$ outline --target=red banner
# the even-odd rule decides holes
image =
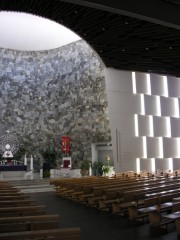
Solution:
[[[67,153],[71,152],[70,151],[70,137],[66,136],[62,136],[61,139],[62,148],[62,152]]]

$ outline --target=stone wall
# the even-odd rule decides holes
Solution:
[[[62,135],[66,134],[70,136],[74,142],[78,139],[79,146],[84,156],[74,154],[73,159],[81,157],[91,159],[91,142],[109,142],[111,137],[107,109],[107,101],[105,89],[105,82],[102,63],[99,60],[96,54],[84,41],[81,40],[54,50],[35,52],[25,52],[3,49],[0,50],[0,135],[4,135],[7,129],[11,130],[17,137],[21,146],[25,148],[28,153],[38,155],[40,149],[44,148],[52,140],[55,142],[56,148],[60,149],[60,139]]]

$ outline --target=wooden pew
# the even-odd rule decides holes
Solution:
[[[180,211],[179,213],[179,219],[178,217],[175,221],[176,231],[179,236],[180,234]]]
[[[11,191],[13,192],[9,191],[5,191],[7,192],[0,192],[0,199],[2,195],[3,196],[18,196],[23,194],[21,192],[17,192]]]
[[[137,208],[137,206],[132,206],[128,207],[129,219],[130,220],[139,220],[137,221],[141,220],[144,221],[144,218],[148,216],[150,212],[156,211],[156,205],[160,204],[159,203],[159,198],[157,197],[153,197],[155,198],[151,198],[145,199],[144,203],[144,207],[142,208]]]
[[[6,189],[6,188],[1,189],[0,187],[0,191],[1,195],[3,193],[7,193],[16,192],[14,193],[20,192],[20,190],[15,188],[10,188]]]
[[[180,203],[172,203],[171,212],[173,213],[167,214],[162,215],[160,211],[159,210],[160,208],[157,209],[157,211],[151,212],[149,214],[149,218],[150,226],[156,228],[165,228],[167,230],[168,225],[171,223],[175,222],[180,216]]]
[[[26,206],[10,207],[6,207],[0,208],[0,218],[3,217],[19,216],[23,216],[36,215],[45,214],[46,206],[44,205],[32,205],[30,206]]]
[[[4,196],[0,196],[0,201],[15,200],[30,199],[30,196],[26,194],[21,193],[23,194],[19,195],[15,195],[11,196],[12,195]]]
[[[8,217],[0,218],[0,233],[7,232],[29,231],[35,230],[52,229],[59,228],[59,215],[57,214],[44,214],[46,215],[28,216],[12,217]]]
[[[159,188],[163,187],[161,188],[165,189],[173,188],[176,186],[173,184],[169,183],[164,184],[164,182],[159,187],[157,183],[152,183],[145,186],[144,185],[144,184],[139,183],[131,184],[127,186],[121,186],[109,189],[109,185],[104,188],[104,192],[102,192],[103,196],[102,198],[99,198],[101,196],[98,196],[99,200],[99,205],[98,209],[101,210],[107,210],[112,208],[112,206],[115,202],[117,207],[118,202],[121,202],[117,199],[121,196],[126,194],[129,195],[131,195],[136,191],[146,192],[157,191],[159,192]],[[97,198],[91,197],[91,199],[95,199]],[[94,202],[96,203],[98,201]],[[146,187],[149,186],[148,188]]]
[[[0,205],[1,207],[12,206],[10,207],[15,206],[21,206],[25,205],[25,206],[29,205],[28,206],[32,205],[36,205],[36,201],[34,201],[30,199],[21,199],[15,200],[15,199],[13,200],[7,200],[1,201],[0,199]]]
[[[137,198],[136,194],[131,194],[129,195],[124,195],[121,199],[119,203],[112,203],[112,214],[116,214],[116,215],[120,214],[121,216],[121,214],[125,215],[128,210],[129,207],[138,207]]]
[[[36,205],[34,201],[29,198],[26,198],[24,194],[20,194],[14,191],[6,191],[2,190],[4,191],[0,191],[0,239],[12,239],[16,240],[23,239],[50,239],[54,238],[64,240],[80,240],[80,228],[71,228],[59,229],[59,215],[55,214],[46,214],[45,209],[46,211],[46,206],[42,205]]]
[[[57,238],[63,240],[80,240],[80,228],[61,228],[57,229],[45,230],[25,231],[20,232],[4,233],[0,233],[0,239],[5,240],[15,240],[34,239],[39,239],[44,240]]]

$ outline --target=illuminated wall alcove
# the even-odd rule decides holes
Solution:
[[[122,171],[133,170],[138,171],[145,170],[154,171],[158,169],[165,170],[173,170],[180,168],[180,117],[179,113],[180,91],[180,79],[175,77],[144,73],[139,72],[121,71],[107,68],[105,72],[109,107],[110,121],[113,139],[112,138],[114,158],[116,169]]]

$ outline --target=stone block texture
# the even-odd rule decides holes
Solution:
[[[47,145],[51,140],[55,140],[57,150],[61,148],[60,139],[62,135],[68,135],[75,142],[77,138],[83,152],[83,158],[91,160],[91,143],[96,142],[109,142],[111,138],[107,106],[106,88],[103,70],[103,64],[95,52],[82,40],[81,40],[56,49],[37,52],[25,52],[6,49],[0,49],[0,136],[5,134],[5,131],[9,129],[18,138],[20,145],[26,148],[28,152],[38,155],[40,149]]]

